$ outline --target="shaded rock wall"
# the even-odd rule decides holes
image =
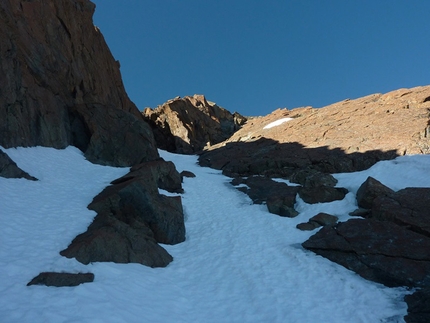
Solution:
[[[0,104],[0,145],[4,147],[43,145],[58,148],[74,145],[81,149],[89,160],[97,163],[122,166],[127,166],[158,157],[153,136],[149,127],[144,121],[139,111],[127,96],[122,82],[118,63],[113,57],[102,35],[92,21],[95,5],[89,0],[37,0],[33,1],[5,0],[0,2]]]

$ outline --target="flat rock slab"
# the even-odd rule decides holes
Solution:
[[[352,219],[333,226],[326,226],[303,243],[303,247],[344,266],[349,269],[354,271],[364,278],[384,284],[391,287],[396,286],[424,286],[429,283],[430,263],[430,238],[390,222],[371,219]]]
[[[94,274],[90,273],[76,273],[42,272],[28,283],[27,286],[36,285],[41,285],[59,287],[70,287],[77,286],[84,283],[93,282],[94,280]]]

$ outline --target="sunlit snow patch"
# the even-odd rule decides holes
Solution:
[[[293,118],[285,117],[287,118],[282,118],[273,122],[270,123],[263,128],[264,129],[268,129],[273,127],[278,126],[282,124],[291,120],[293,120]]]

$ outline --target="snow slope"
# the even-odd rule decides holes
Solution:
[[[400,288],[394,289],[364,280],[352,272],[304,249],[299,245],[314,233],[298,231],[294,226],[321,211],[333,213],[347,219],[345,214],[356,207],[352,192],[344,200],[311,206],[299,200],[296,206],[301,213],[294,219],[284,218],[268,213],[264,205],[252,205],[250,199],[229,184],[230,179],[213,169],[198,167],[196,156],[181,156],[159,151],[165,159],[174,161],[179,171],[186,170],[194,172],[198,177],[184,179],[183,205],[186,218],[187,240],[175,246],[163,245],[175,259],[167,268],[153,269],[137,264],[94,263],[86,266],[74,260],[61,257],[58,252],[65,248],[77,234],[85,231],[95,214],[86,208],[92,198],[114,179],[126,173],[128,169],[94,165],[85,160],[81,152],[72,146],[64,150],[37,147],[33,148],[4,149],[20,167],[41,181],[35,182],[19,179],[0,179],[0,322],[161,322],[316,322],[403,322],[406,306],[402,299],[406,291]],[[430,156],[405,156],[392,161],[382,162],[367,171],[353,174],[336,174],[340,186],[346,186],[354,192],[370,173],[395,189],[410,186],[430,186]],[[40,271],[94,272],[95,282],[74,287],[25,286]]]

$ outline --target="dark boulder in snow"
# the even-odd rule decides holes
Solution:
[[[364,278],[390,286],[424,286],[430,283],[430,256],[428,252],[430,248],[430,238],[412,231],[388,221],[381,221],[373,219],[353,219],[333,226],[327,226],[323,228],[303,243],[303,247],[344,266],[349,269],[354,271]]]
[[[88,264],[92,262],[138,263],[151,267],[166,267],[173,259],[164,248],[158,245],[157,241],[154,239],[153,232],[147,227],[143,221],[135,220],[132,226],[111,215],[103,214],[98,214],[86,232],[79,235],[74,239],[69,247],[59,254],[69,258],[73,257],[83,264]]]
[[[133,262],[140,263],[152,267],[163,267],[172,261],[172,257],[157,243],[173,244],[185,241],[185,228],[181,197],[177,196],[169,197],[158,193],[158,187],[171,192],[182,192],[181,179],[173,164],[160,159],[155,161],[140,164],[132,168],[128,174],[114,181],[92,200],[88,208],[97,212],[97,216],[86,232],[81,234],[74,239],[67,249],[61,252],[62,256],[73,257],[86,264],[95,261],[110,261],[122,263]]]
[[[362,208],[368,209],[372,208],[372,204],[375,198],[379,196],[386,196],[395,192],[388,187],[384,185],[379,181],[372,177],[368,177],[364,183],[360,186],[357,192],[356,197],[358,206]]]
[[[334,187],[338,182],[331,174],[323,173],[314,169],[310,168],[306,168],[304,169],[300,169],[293,173],[289,178],[290,182],[296,183],[306,187],[318,187],[323,186]]]
[[[331,187],[327,186],[319,186],[317,187],[304,187],[300,188],[298,192],[300,197],[307,203],[312,204],[319,203],[323,203],[330,202],[338,200],[342,200],[348,192],[348,190],[344,188]]]
[[[253,176],[246,178],[236,177],[231,183],[236,186],[243,184],[247,185],[236,188],[249,196],[255,204],[261,204],[266,203],[270,213],[288,217],[294,217],[299,213],[293,209],[296,201],[296,196],[299,188],[295,186],[289,186],[285,183],[275,181],[267,177],[259,176]]]
[[[70,287],[77,286],[84,283],[93,282],[94,280],[94,274],[90,273],[70,273],[60,272],[62,273],[56,272],[42,272],[28,283],[27,286],[36,285],[41,285],[57,287]]]
[[[336,216],[321,212],[314,216],[310,218],[308,222],[304,223],[301,223],[296,226],[299,230],[309,231],[313,230],[322,226],[333,225],[337,223],[338,219]]]
[[[193,172],[185,170],[183,170],[180,174],[182,182],[184,177],[193,178],[197,176],[193,173]]]
[[[23,178],[36,181],[37,179],[26,172],[19,168],[15,162],[4,152],[0,149],[0,175],[1,177],[10,178]]]

